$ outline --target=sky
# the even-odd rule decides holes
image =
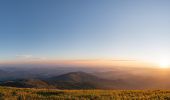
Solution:
[[[0,61],[2,62],[7,60],[26,59],[42,59],[40,60],[49,59],[110,59],[117,59],[130,60],[128,59],[136,60],[140,59],[141,60],[169,59],[170,55],[170,10],[170,0],[0,0]]]

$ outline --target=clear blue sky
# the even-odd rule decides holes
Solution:
[[[0,60],[9,59],[15,58],[16,55],[31,55],[41,57],[64,59],[77,59],[116,58],[114,57],[123,58],[139,58],[155,57],[161,55],[169,55],[170,53],[170,0],[0,0]]]

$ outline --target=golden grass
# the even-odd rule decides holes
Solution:
[[[24,89],[18,88],[0,87],[0,100],[170,100],[170,90],[61,90],[43,89],[28,89],[22,88]]]

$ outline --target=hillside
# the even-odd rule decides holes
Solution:
[[[46,88],[63,89],[120,89],[122,88],[123,90],[123,86],[126,84],[123,85],[123,82],[120,80],[109,80],[97,77],[97,76],[92,75],[88,73],[82,72],[71,72],[69,73],[53,77],[46,79],[21,79],[17,80],[7,81],[0,82],[0,85],[3,86],[17,87],[24,88]]]
[[[43,88],[64,89],[170,89],[169,73],[170,71],[168,70],[146,70],[142,70],[138,71],[133,69],[128,71],[124,70],[118,70],[99,72],[85,72],[79,71],[69,72],[62,74],[61,73],[58,75],[54,74],[50,74],[50,75],[45,72],[41,73],[40,71],[39,74],[38,74],[34,72],[25,73],[21,71],[8,71],[0,70],[2,72],[0,78],[0,86],[7,86],[23,88]],[[61,71],[56,71],[59,72]],[[144,73],[146,74],[141,74]],[[16,76],[11,76],[14,75]]]
[[[107,80],[103,80],[97,77],[90,74],[88,74],[84,72],[72,72],[70,73],[64,74],[59,76],[53,77],[45,81],[49,82],[48,83],[53,85],[57,87],[57,88],[64,89],[93,89],[98,88],[98,84],[97,82],[101,81],[105,81]]]
[[[41,80],[37,79],[26,79],[24,80],[23,78],[22,80],[18,80],[8,81],[1,82],[0,85],[3,86],[17,87],[24,88],[56,88],[52,86]]]

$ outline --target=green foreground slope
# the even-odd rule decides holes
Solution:
[[[149,100],[170,100],[170,91],[168,90],[58,90],[40,89],[28,89],[14,88],[4,87],[0,87],[0,100]]]

